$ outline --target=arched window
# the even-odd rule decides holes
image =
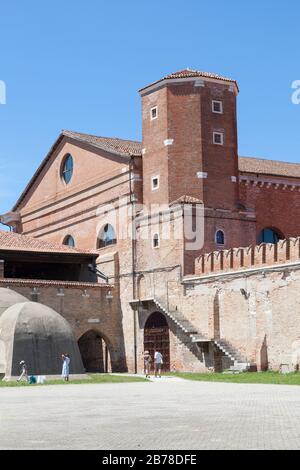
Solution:
[[[264,243],[268,243],[277,244],[279,240],[284,238],[284,236],[278,231],[274,229],[270,228],[264,228],[260,233],[258,239],[258,244]]]
[[[108,246],[117,243],[116,235],[113,226],[109,224],[106,224],[101,231],[98,240],[97,244],[97,248],[100,248]]]
[[[63,246],[64,245],[71,247],[75,247],[75,243],[74,239],[71,235],[67,235],[64,240],[63,242]]]
[[[153,235],[153,248],[159,248],[160,243],[160,239],[158,234],[157,233]]]
[[[220,245],[224,245],[225,241],[224,232],[221,230],[217,230],[216,234],[215,235],[215,240],[216,244]]]
[[[73,173],[73,166],[74,168],[73,161],[73,157],[69,154],[67,154],[64,159],[62,164],[61,171],[61,175],[65,183],[68,184],[70,181],[72,177]]]

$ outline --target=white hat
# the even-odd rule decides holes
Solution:
[[[20,360],[20,365],[25,363],[25,361],[23,359],[21,362]]]

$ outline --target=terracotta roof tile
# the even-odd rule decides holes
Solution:
[[[197,70],[188,69],[184,69],[184,70],[179,71],[169,74],[162,78],[146,86],[138,91],[142,91],[149,87],[161,82],[165,80],[173,79],[188,78],[194,78],[192,77],[199,78],[208,78],[218,80],[227,81],[233,83],[237,86],[237,82],[233,79],[216,74],[215,73],[205,72]]]
[[[7,232],[0,229],[0,250],[25,251],[31,252],[48,253],[60,253],[64,254],[85,255],[89,255],[92,257],[98,256],[98,253],[76,249],[64,245],[54,244],[50,242],[20,234],[12,232]]]
[[[300,178],[300,164],[295,163],[291,163],[279,161],[269,160],[259,158],[243,157],[239,157],[239,172],[271,175],[278,176],[284,176],[289,177]]]
[[[104,150],[115,153],[119,155],[128,157],[133,156],[141,156],[142,150],[142,146],[140,142],[129,140],[120,139],[115,137],[103,137],[87,134],[65,130],[61,131],[65,136],[73,138],[77,140],[83,141],[98,147]]]
[[[45,280],[22,279],[12,278],[0,278],[0,285],[23,285],[42,286],[40,287],[46,286],[69,287],[82,289],[83,288],[99,288],[97,289],[107,288],[111,289],[114,287],[112,284],[100,283],[81,282],[75,281],[67,281]]]
[[[192,197],[193,196],[183,195],[182,196],[172,202],[170,205],[182,204],[203,204],[203,200],[202,202],[200,199]]]

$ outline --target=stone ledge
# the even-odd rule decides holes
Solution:
[[[113,288],[113,285],[107,284],[93,283],[87,282],[67,281],[45,280],[20,279],[7,278],[0,278],[0,286],[4,284],[5,285],[29,285],[50,287],[52,286],[63,287],[84,288],[82,289],[91,288],[109,288],[109,289]]]
[[[182,281],[182,284],[190,284],[195,282],[202,283],[212,280],[218,280],[227,279],[236,277],[249,276],[266,272],[274,272],[286,270],[290,268],[293,269],[300,269],[300,260],[299,262],[279,264],[274,265],[270,266],[262,266],[255,268],[247,268],[234,271],[227,271],[217,272],[213,274],[201,275],[185,276]]]

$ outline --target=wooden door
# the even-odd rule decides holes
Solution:
[[[154,359],[154,354],[155,350],[159,351],[163,357],[163,365],[162,370],[166,372],[170,370],[170,351],[169,328],[167,322],[163,314],[156,312],[151,314],[147,321],[145,325],[144,332],[144,350],[148,350],[151,356],[153,365]]]

